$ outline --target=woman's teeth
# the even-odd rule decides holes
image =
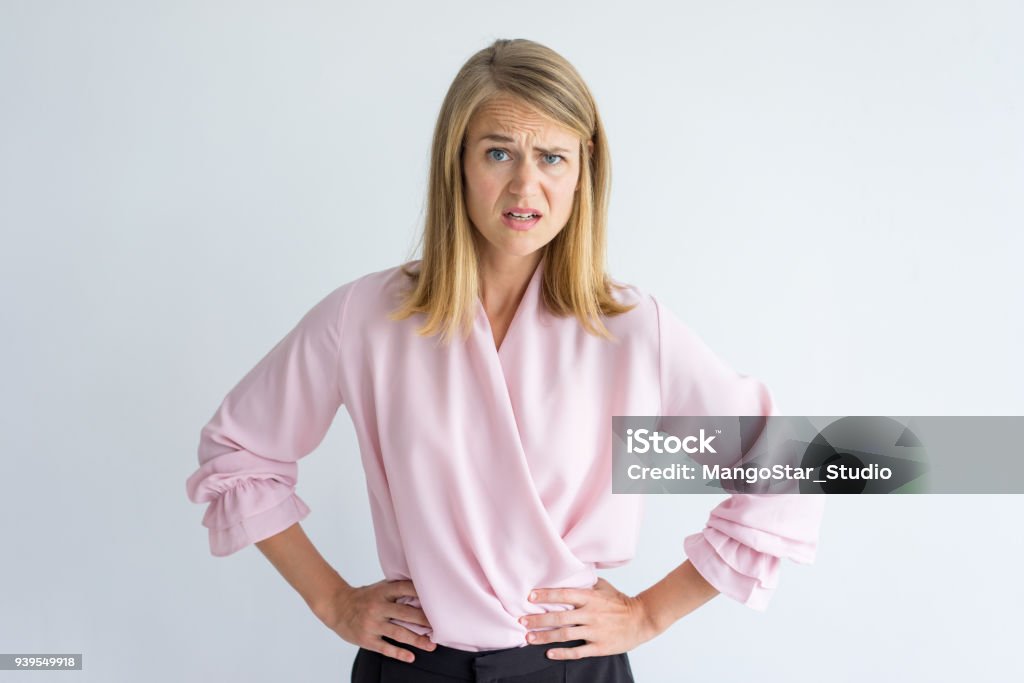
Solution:
[[[539,216],[536,214],[529,214],[525,215],[513,213],[514,212],[509,212],[507,215],[512,218],[518,220],[530,220]]]

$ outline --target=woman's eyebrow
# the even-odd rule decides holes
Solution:
[[[515,143],[514,138],[498,134],[493,133],[482,136],[478,140],[478,142],[487,140],[508,143]],[[533,147],[534,151],[537,151],[550,154],[557,153],[567,154],[570,150],[564,148],[558,147],[547,149],[537,147]]]

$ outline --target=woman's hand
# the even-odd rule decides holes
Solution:
[[[532,603],[561,603],[574,605],[575,609],[527,615],[518,620],[529,629],[556,626],[560,628],[527,633],[528,644],[540,644],[581,639],[587,641],[583,646],[565,648],[551,648],[546,655],[553,659],[577,659],[585,657],[617,654],[626,652],[654,637],[659,633],[643,601],[638,597],[629,597],[616,589],[603,578],[599,578],[593,589],[556,588],[552,589],[535,589],[529,597]]]
[[[338,589],[324,605],[316,611],[318,618],[346,641],[363,648],[406,662],[412,662],[415,656],[409,650],[395,646],[383,640],[380,636],[386,636],[396,641],[412,645],[422,650],[433,651],[436,646],[430,639],[398,624],[391,623],[389,619],[393,618],[431,628],[422,609],[395,602],[399,598],[405,596],[418,597],[411,581],[382,581],[362,587],[344,586]]]

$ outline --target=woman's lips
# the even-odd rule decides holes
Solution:
[[[504,211],[503,214],[508,214],[512,213],[517,214],[520,216],[526,216],[532,214],[539,216],[543,215],[539,211],[531,207],[522,207],[516,206]]]
[[[506,212],[501,215],[502,222],[509,228],[520,231],[525,231],[530,229],[536,225],[542,217],[534,211],[524,211],[522,215],[532,215],[533,217],[526,219],[513,217],[510,212]],[[519,214],[519,211],[514,212]]]
[[[528,230],[538,223],[542,215],[539,211],[531,207],[522,207],[516,206],[502,212],[502,221],[509,227],[515,230],[523,231]]]

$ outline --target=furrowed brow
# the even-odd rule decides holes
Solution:
[[[478,141],[491,141],[507,143],[515,143],[515,140],[511,137],[493,133],[482,136]],[[570,150],[560,147],[556,147],[548,149],[536,147],[533,150],[547,154],[567,154]]]

